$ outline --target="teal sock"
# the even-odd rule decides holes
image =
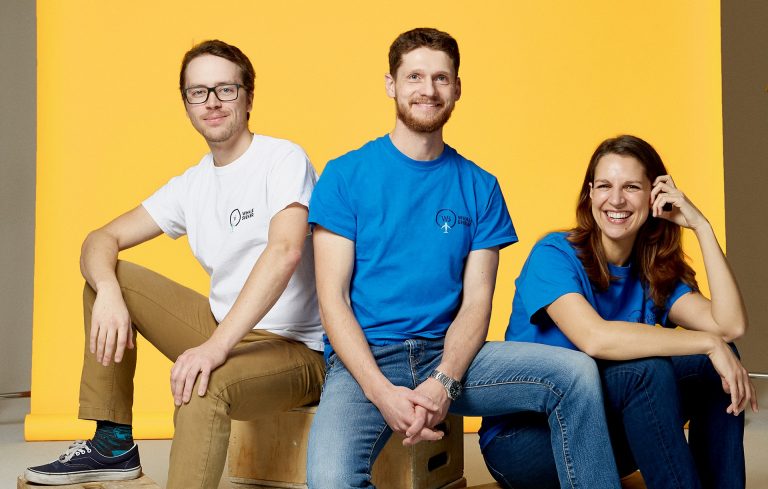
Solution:
[[[131,425],[120,424],[109,421],[104,421],[98,420],[95,434],[91,443],[97,451],[103,455],[110,456],[117,456],[126,452],[132,448],[134,444]]]

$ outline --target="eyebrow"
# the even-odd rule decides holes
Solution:
[[[215,87],[223,85],[229,85],[240,84],[241,86],[241,83],[234,81],[220,81],[215,84],[211,87]],[[185,88],[198,88],[203,87],[208,88],[208,86],[204,84],[192,84]]]
[[[644,181],[640,180],[630,180],[622,182],[625,184],[638,184],[642,185]],[[600,182],[608,183],[612,183],[610,180],[606,179],[595,179],[594,181],[595,183]]]

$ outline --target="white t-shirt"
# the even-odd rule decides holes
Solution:
[[[175,239],[187,233],[192,253],[211,277],[210,305],[217,322],[222,321],[234,303],[255,263],[266,247],[271,218],[292,203],[308,206],[317,175],[302,147],[288,141],[255,134],[249,148],[238,159],[223,167],[214,166],[211,153],[205,155],[197,165],[171,180],[143,202],[143,206],[165,234]],[[280,299],[253,329],[262,329],[303,342],[312,349],[322,350],[322,332],[315,288],[313,252],[309,234],[301,260]]]

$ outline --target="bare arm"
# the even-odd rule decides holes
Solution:
[[[308,230],[307,217],[307,208],[299,204],[292,204],[275,215],[270,221],[267,246],[256,262],[232,307],[210,338],[200,346],[188,350],[178,357],[171,371],[171,386],[176,406],[189,401],[196,378],[200,375],[198,395],[203,396],[206,391],[211,372],[223,363],[233,348],[267,313],[274,305],[282,294],[300,261]]]
[[[116,264],[119,251],[129,248],[158,236],[162,231],[141,205],[118,217],[104,226],[89,233],[82,245],[80,261],[81,273],[89,284],[97,293],[91,320],[90,352],[95,354],[97,361],[106,366],[112,361],[121,362],[125,348],[134,348],[131,322],[115,273]]]
[[[313,237],[315,255],[317,287],[321,315],[326,332],[335,352],[358,383],[366,396],[380,411],[391,428],[403,434],[413,422],[415,406],[420,405],[432,411],[438,407],[430,400],[405,387],[394,386],[381,372],[373,356],[361,327],[355,317],[350,305],[349,288],[354,265],[355,252],[354,243],[317,225]],[[440,438],[436,434],[433,439]]]
[[[656,356],[707,354],[724,382],[724,389],[731,394],[732,402],[727,411],[737,415],[751,402],[753,410],[757,409],[754,390],[749,381],[747,372],[722,338],[716,334],[708,332],[653,327],[648,325],[630,322],[603,320],[581,294],[570,293],[562,296],[546,307],[546,311],[554,322],[579,349],[592,357],[611,360],[624,360]]]
[[[746,309],[738,285],[710,224],[705,217],[675,185],[667,174],[657,178],[651,195],[653,216],[657,218],[667,219],[681,226],[693,230],[697,237],[701,249],[711,294],[711,301],[698,293],[687,294],[676,301],[670,310],[670,319],[675,323],[687,329],[710,332],[718,335],[727,341],[731,341],[742,336],[747,330],[747,318]],[[673,205],[672,211],[664,212],[662,206],[668,203]]]
[[[470,253],[465,264],[462,294],[462,303],[456,316],[447,331],[442,359],[437,369],[453,379],[461,380],[472,361],[486,340],[490,319],[500,251],[496,248],[476,250]],[[414,444],[421,440],[419,434],[423,425],[433,427],[445,418],[451,401],[443,385],[438,381],[430,377],[417,387],[416,391],[421,393],[433,400],[441,407],[435,413],[424,413],[408,430],[406,444]]]

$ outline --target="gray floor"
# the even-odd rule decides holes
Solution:
[[[26,466],[44,463],[54,459],[67,448],[68,444],[64,442],[25,442],[23,438],[23,421],[25,414],[29,412],[29,399],[0,399],[0,488],[15,487],[16,478],[21,474]],[[768,459],[765,454],[768,453],[768,380],[759,380],[756,384],[763,409],[758,415],[748,413],[745,440],[747,459],[747,488],[752,489],[768,489]],[[165,483],[170,440],[147,440],[140,442],[143,469],[146,474],[163,487]],[[493,482],[484,465],[477,446],[477,435],[464,435],[465,453],[465,475],[470,486]],[[220,485],[220,489],[231,487],[225,481]]]

